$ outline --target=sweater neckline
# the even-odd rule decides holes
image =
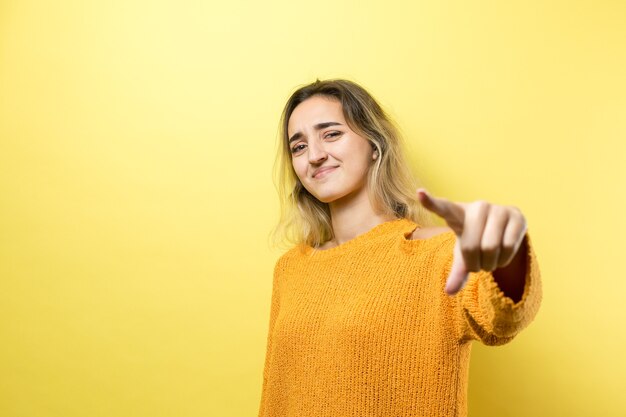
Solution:
[[[392,233],[411,230],[421,226],[406,218],[398,218],[380,223],[369,230],[349,240],[331,248],[325,249],[318,249],[313,247],[306,243],[302,243],[301,246],[304,254],[307,255],[314,254],[318,256],[332,256],[343,253],[354,247],[360,246],[369,241],[377,237]]]

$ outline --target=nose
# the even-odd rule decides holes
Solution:
[[[313,140],[309,145],[309,153],[308,151],[309,158],[309,162],[313,164],[321,162],[327,159],[328,155],[322,145],[320,145]]]

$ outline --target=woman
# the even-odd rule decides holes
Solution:
[[[282,117],[278,163],[282,215],[273,237],[291,242],[290,248],[278,259],[274,271],[269,328],[259,416],[465,416],[467,412],[467,386],[471,341],[476,340],[488,345],[501,345],[510,341],[533,320],[539,308],[542,296],[539,270],[523,214],[516,207],[491,204],[487,202],[459,203],[432,196],[423,189],[417,189],[403,152],[400,134],[392,121],[366,89],[348,80],[317,80],[295,91],[286,104]],[[446,220],[447,227],[433,226],[428,216],[431,211]]]

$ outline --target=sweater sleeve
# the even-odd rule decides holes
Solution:
[[[273,332],[274,326],[280,307],[279,284],[279,278],[283,269],[281,256],[276,263],[274,269],[272,285],[272,290],[270,306],[270,314],[266,346],[266,350],[263,373],[262,389],[259,410],[259,417],[264,416],[265,414],[266,392],[269,370],[271,365],[271,361],[273,341]]]
[[[526,235],[528,248],[526,263],[525,285],[522,298],[516,303],[502,292],[490,271],[470,272],[466,286],[455,296],[456,302],[456,314],[460,332],[460,341],[477,340],[488,346],[502,345],[508,343],[534,319],[539,309],[542,298],[542,287],[539,267],[530,236],[527,231]]]

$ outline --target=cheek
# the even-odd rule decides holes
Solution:
[[[301,179],[306,176],[306,166],[301,166],[304,165],[297,160],[293,161],[292,162],[293,171],[297,174],[295,175]]]

